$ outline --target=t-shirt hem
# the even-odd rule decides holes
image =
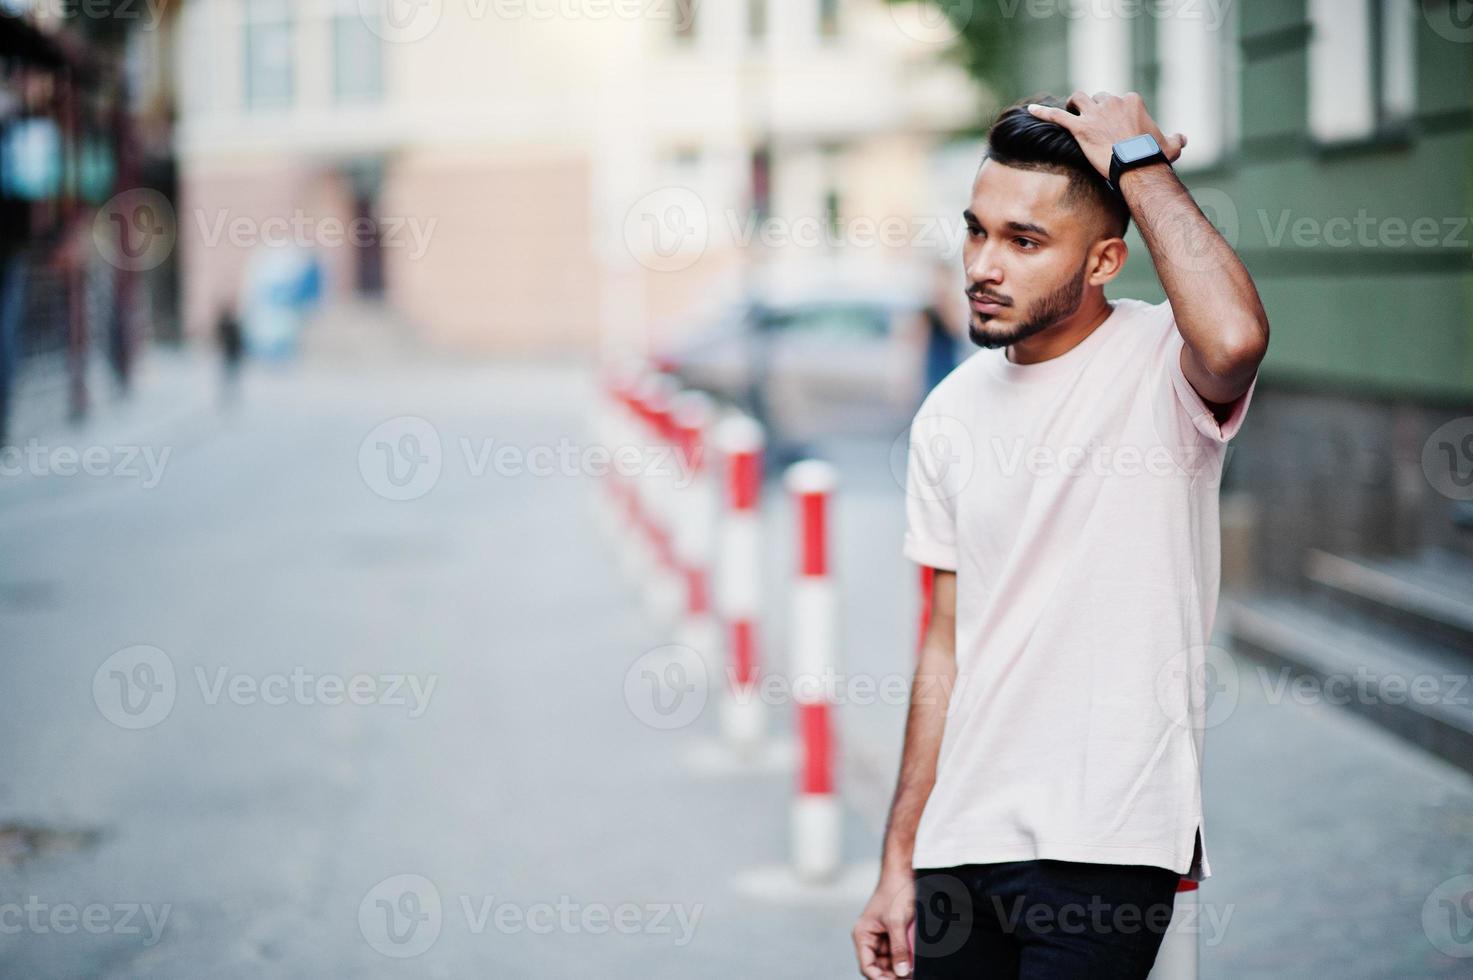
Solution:
[[[1165,868],[1185,877],[1191,872],[1192,853],[1182,854],[1172,849],[1142,845],[1115,845],[1095,843],[1048,842],[1040,841],[915,849],[911,868],[920,870],[955,867],[963,865],[1032,860],[1056,860],[1113,865],[1145,865]],[[1205,871],[1197,880],[1205,880],[1210,874]]]
[[[1212,410],[1191,385],[1180,367],[1180,359],[1184,343],[1179,334],[1168,347],[1168,366],[1171,382],[1183,407],[1187,412],[1195,429],[1213,442],[1224,445],[1233,438],[1242,426],[1258,380],[1256,372],[1245,392],[1232,402],[1228,417],[1219,422]]]
[[[903,551],[904,556],[920,565],[954,572],[957,568],[957,557],[956,552],[937,545],[929,545],[917,540],[912,534],[907,534],[904,542]]]

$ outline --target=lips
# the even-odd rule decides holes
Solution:
[[[1007,308],[1008,304],[992,297],[974,297],[970,297],[970,304],[972,309],[977,312],[987,314],[996,314]]]

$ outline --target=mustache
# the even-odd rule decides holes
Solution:
[[[1004,306],[1013,306],[1013,298],[993,293],[983,289],[972,288],[967,290],[966,294],[971,300],[995,303]]]

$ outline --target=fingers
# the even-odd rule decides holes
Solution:
[[[909,946],[910,915],[897,914],[887,917],[885,924],[888,932],[891,961],[896,978],[905,978],[911,976],[911,956]]]
[[[1037,104],[1029,104],[1028,109],[1033,116],[1042,120],[1054,123],[1072,131],[1072,126],[1078,123],[1080,117],[1066,110]]]
[[[1169,160],[1175,161],[1186,147],[1188,142],[1187,138],[1184,134],[1178,133],[1165,138],[1163,143],[1162,148]]]
[[[852,931],[861,974],[870,980],[893,980],[893,974],[889,971],[890,960],[884,947],[886,940],[886,934],[881,924],[862,920]]]

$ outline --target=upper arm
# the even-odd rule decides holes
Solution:
[[[1257,363],[1247,365],[1236,374],[1225,377],[1218,376],[1210,372],[1190,345],[1183,343],[1179,363],[1183,376],[1202,400],[1210,406],[1222,408],[1224,414],[1248,389],[1257,375]]]
[[[969,462],[974,454],[971,434],[960,421],[931,411],[929,398],[910,426],[906,478],[906,528],[903,553],[918,564],[948,571],[957,569],[958,551],[955,498],[964,489],[969,476]]]
[[[1215,442],[1226,443],[1234,436],[1243,423],[1258,377],[1257,362],[1226,378],[1208,371],[1198,356],[1173,326],[1167,348],[1167,371],[1176,401],[1197,432]]]
[[[923,643],[924,647],[940,650],[954,657],[955,651],[956,597],[956,572],[940,569],[933,569],[930,617]]]

